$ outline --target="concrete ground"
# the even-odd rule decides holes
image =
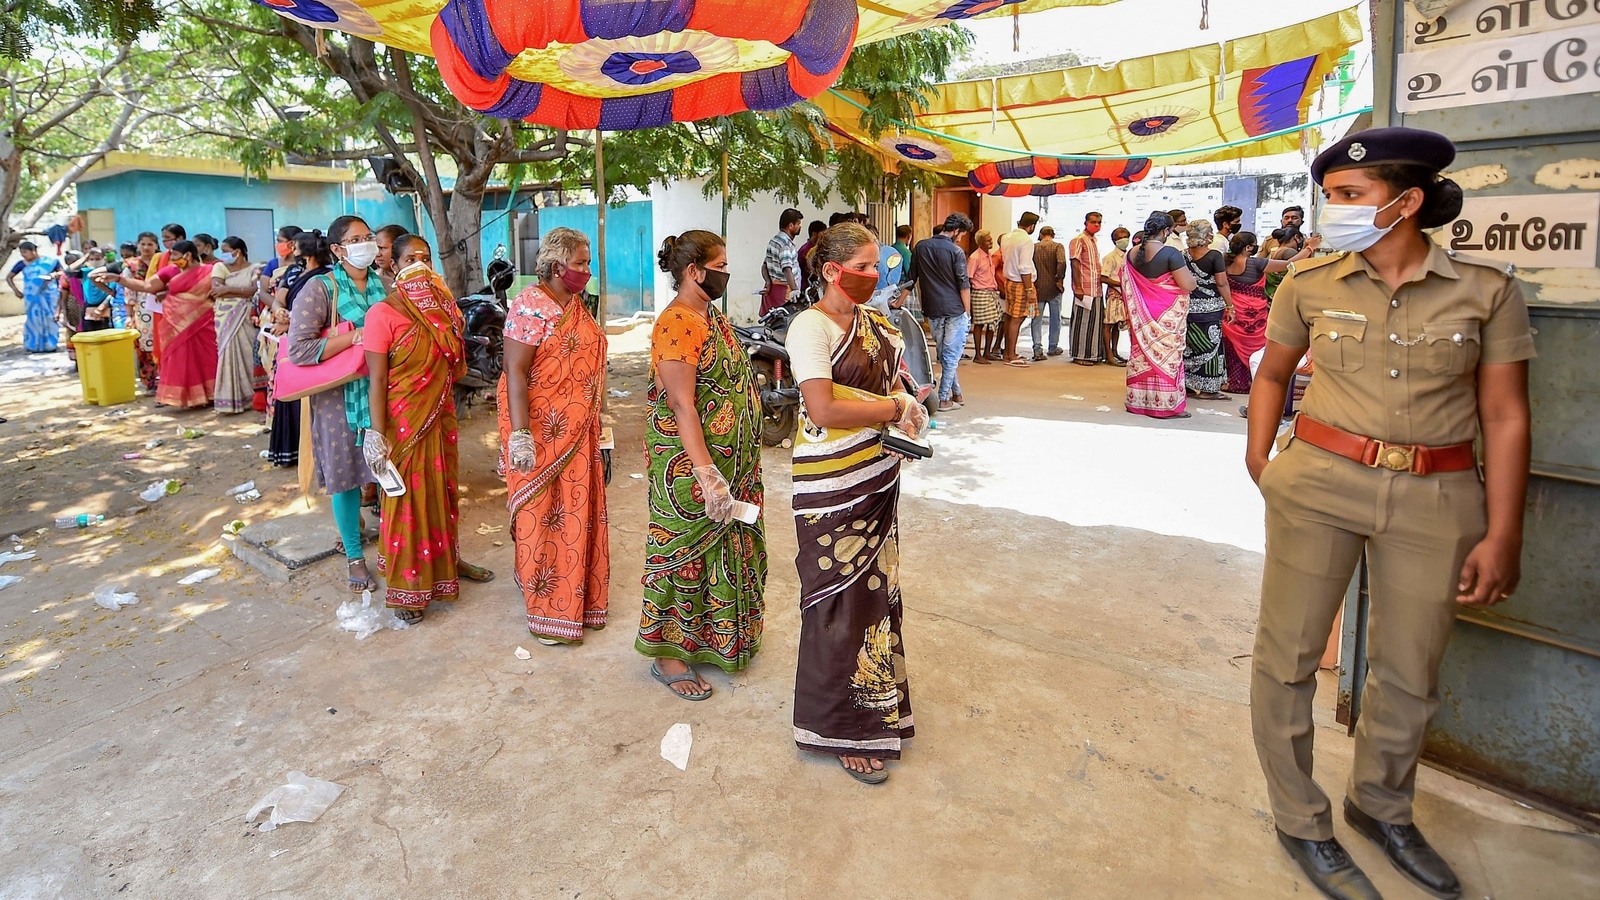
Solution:
[[[0,537],[70,511],[125,509],[152,478],[181,476],[184,492],[95,530],[22,534],[39,558],[0,567],[25,579],[0,594],[0,897],[232,897],[1313,897],[1276,843],[1248,728],[1247,679],[1260,569],[1260,500],[1241,472],[1243,423],[1232,403],[1180,423],[1152,423],[1120,412],[1120,369],[1076,367],[1057,359],[1029,370],[963,366],[967,407],[941,420],[935,459],[908,468],[902,512],[905,633],[919,734],[885,786],[868,788],[791,744],[789,707],[798,628],[787,451],[767,450],[769,574],[767,645],[747,672],[709,675],[717,695],[690,705],[651,681],[632,646],[646,517],[641,453],[620,450],[611,492],[612,625],[579,647],[543,648],[527,635],[515,586],[487,410],[463,422],[464,552],[501,573],[414,629],[359,640],[335,627],[333,609],[346,596],[337,562],[321,563],[282,586],[228,559],[220,525],[304,509],[285,470],[262,470],[254,421],[158,411],[143,397],[114,418],[80,404],[67,376],[40,371],[6,385],[0,429]],[[1426,767],[1420,775],[1417,818],[1475,898],[1600,897],[1600,840]],[[320,820],[258,833],[243,815],[293,769],[349,786]],[[612,403],[620,447],[639,446],[644,363],[639,332],[613,339],[613,386],[633,393]],[[1319,695],[1318,774],[1338,798],[1352,744],[1332,721],[1332,680]],[[1341,823],[1336,829],[1388,897],[1423,897]],[[694,745],[686,772],[660,759],[660,739],[675,722],[692,726]],[[108,613],[87,597],[107,580],[138,591],[139,605]],[[0,379],[18,366],[14,320],[0,320]],[[252,477],[267,497],[248,508],[227,501],[225,489]],[[175,579],[205,565],[223,574],[190,588]],[[172,441],[175,422],[208,429],[205,439]]]

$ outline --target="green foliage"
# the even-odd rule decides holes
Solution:
[[[951,66],[972,49],[973,35],[957,25],[928,29],[856,47],[836,87],[864,94],[868,98],[867,111],[862,114],[862,124],[875,136],[892,127],[894,120],[906,121],[926,106],[936,83],[947,78]]]
[[[114,45],[130,44],[159,25],[162,16],[156,0],[82,0],[63,2],[56,0],[10,0],[0,11],[0,58],[25,61],[32,54],[34,40],[53,34],[104,41]]]

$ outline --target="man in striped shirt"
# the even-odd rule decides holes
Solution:
[[[769,242],[766,249],[763,267],[764,288],[760,314],[765,315],[768,311],[783,306],[792,292],[797,293],[799,289],[799,267],[797,250],[794,239],[800,232],[805,217],[798,209],[788,208],[781,213],[778,232]]]

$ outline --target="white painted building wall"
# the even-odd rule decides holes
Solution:
[[[1132,185],[1055,198],[982,198],[983,227],[991,227],[990,221],[1014,222],[1024,211],[1033,210],[1041,216],[1041,226],[1053,226],[1058,240],[1065,243],[1082,231],[1084,216],[1095,210],[1103,215],[1103,229],[1098,237],[1101,255],[1112,250],[1111,233],[1117,226],[1139,231],[1150,212],[1184,208],[1191,220],[1202,217],[1209,220],[1213,211],[1223,204],[1222,180],[1226,177],[1303,176],[1305,181],[1286,191],[1263,191],[1268,195],[1256,212],[1258,239],[1264,240],[1278,224],[1283,206],[1299,205],[1311,211],[1311,187],[1308,165],[1297,152],[1232,163],[1189,166],[1174,166],[1156,170],[1144,181]],[[1000,204],[1010,204],[1009,216],[1000,208]]]
[[[746,207],[730,209],[728,222],[729,286],[729,316],[736,322],[753,322],[759,309],[762,280],[760,270],[767,243],[777,233],[779,215],[791,205],[805,213],[806,223],[818,219],[826,222],[832,212],[849,210],[853,207],[834,193],[825,209],[819,209],[807,202],[792,205],[771,194],[763,194]],[[693,179],[655,186],[651,192],[654,245],[658,249],[667,236],[695,228],[718,232],[721,227],[721,203],[719,194],[704,195],[705,179]],[[657,310],[664,308],[674,297],[669,274],[656,270],[655,306]],[[803,230],[796,244],[804,244],[806,234]]]

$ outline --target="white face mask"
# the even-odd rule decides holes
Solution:
[[[1391,231],[1404,217],[1387,227],[1380,227],[1375,224],[1375,216],[1400,201],[1399,196],[1381,208],[1368,205],[1329,205],[1324,207],[1318,227],[1326,244],[1332,249],[1341,251],[1360,252],[1373,246]]]
[[[234,264],[237,260],[237,254],[224,250],[220,250],[216,255],[219,260],[225,264],[230,265]]]
[[[1115,245],[1118,250],[1126,252],[1129,248],[1131,244],[1131,240],[1128,238],[1124,238],[1115,240]]]
[[[345,254],[345,262],[357,269],[365,269],[371,266],[375,260],[378,253],[377,244],[373,241],[360,242],[344,244]]]

